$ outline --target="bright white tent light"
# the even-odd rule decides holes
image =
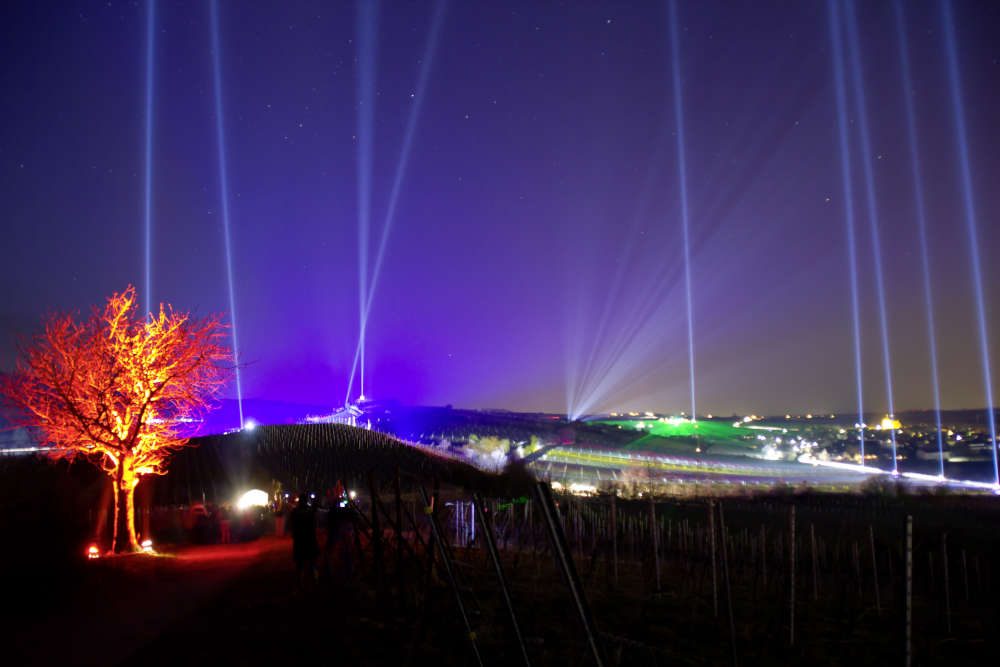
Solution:
[[[237,509],[244,510],[253,507],[263,507],[268,505],[269,497],[265,491],[257,489],[252,489],[242,494],[237,502]]]

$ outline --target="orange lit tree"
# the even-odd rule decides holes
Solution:
[[[134,526],[134,491],[143,475],[165,474],[169,455],[188,444],[191,421],[205,412],[219,395],[232,369],[232,357],[225,343],[226,332],[219,316],[197,319],[166,306],[144,318],[138,314],[135,289],[131,286],[109,298],[103,309],[95,308],[89,318],[79,323],[70,314],[47,317],[43,332],[36,335],[20,353],[15,372],[0,383],[0,391],[19,413],[21,424],[36,429],[48,455],[55,459],[81,457],[100,467],[111,479],[115,493],[113,550],[119,552],[139,549]]]

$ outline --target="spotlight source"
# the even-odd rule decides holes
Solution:
[[[258,489],[252,489],[243,493],[239,498],[237,502],[237,508],[242,511],[254,507],[266,507],[269,501],[269,496],[265,491]]]

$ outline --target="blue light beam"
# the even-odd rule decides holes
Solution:
[[[697,420],[696,401],[694,336],[689,229],[689,215],[683,107],[683,94],[680,67],[680,52],[676,0],[669,0],[669,15],[672,62],[673,96],[677,137],[677,162],[681,215],[687,324],[691,409],[691,418]]]
[[[939,375],[931,274],[927,236],[927,222],[921,162],[918,146],[917,128],[909,54],[908,40],[903,7],[901,0],[895,0],[893,4],[897,30],[904,100],[905,104],[912,178],[923,275],[923,286],[929,353],[937,442],[939,453],[939,475],[944,476],[944,463]]]
[[[234,288],[229,205],[227,156],[224,123],[224,111],[222,93],[221,55],[218,0],[211,0],[210,5],[215,111],[219,176],[220,198],[222,213],[229,302],[231,324],[237,398],[240,428],[245,427],[239,351],[236,302]]]
[[[438,45],[447,5],[446,0],[439,0],[435,5],[419,71],[417,87],[414,96],[414,103],[409,114],[399,159],[397,163],[388,201],[377,252],[368,287],[362,319],[362,331],[366,333],[368,321],[377,287],[391,231],[395,220],[397,205],[405,177],[418,122]],[[359,340],[355,353],[348,387],[347,400],[349,400],[354,380],[362,354],[362,340]]]
[[[361,397],[365,394],[368,275],[371,199],[371,184],[373,165],[375,90],[376,73],[378,1],[360,0],[357,4],[357,21],[356,28],[358,65],[357,88],[357,128],[358,140],[356,157],[358,174],[358,292],[359,320],[358,355],[360,367],[359,380]],[[352,369],[347,396],[349,400],[352,389],[355,373]]]
[[[649,162],[634,212],[627,231],[623,234],[624,245],[620,260],[615,266],[615,271],[605,295],[601,316],[590,340],[589,353],[584,360],[582,375],[573,381],[568,413],[578,417],[581,413],[579,396],[592,387],[596,378],[601,378],[611,370],[613,355],[606,355],[609,347],[630,337],[622,334],[628,328],[616,325],[617,336],[606,341],[606,331],[612,320],[615,306],[623,302],[623,287],[627,270],[632,264],[640,224],[645,218],[659,177],[661,154],[665,147],[666,131],[657,143]],[[596,400],[597,396],[592,391],[587,395]],[[581,326],[579,330],[588,330]]]
[[[861,465],[865,465],[863,372],[861,347],[859,296],[855,228],[853,180],[847,114],[847,101],[840,19],[836,0],[828,0],[829,27],[832,50],[832,59],[838,123],[844,219],[847,241],[852,331],[858,419],[857,423],[859,450]]]
[[[954,21],[950,2],[944,1],[942,5],[946,53],[953,115],[958,150],[965,218],[972,269],[974,293],[976,303],[978,339],[980,351],[994,471],[994,485],[1000,490],[1000,469],[998,465],[997,438],[991,367],[986,318],[985,303],[977,225],[977,216],[972,181],[961,78],[958,62]]]
[[[144,218],[144,314],[148,317],[152,310],[152,153],[154,97],[154,76],[156,0],[150,0],[148,6],[146,28],[145,108],[145,131]]]
[[[875,272],[876,293],[879,317],[880,335],[887,406],[890,418],[894,418],[894,395],[890,343],[881,248],[876,184],[872,166],[872,153],[864,82],[857,25],[853,3],[847,1],[844,5],[846,14],[846,30],[848,38],[848,51],[852,76],[852,85],[861,141],[861,159],[865,181],[866,202]],[[895,428],[889,428],[893,460],[892,471],[898,474],[897,445]]]

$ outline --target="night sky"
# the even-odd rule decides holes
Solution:
[[[416,403],[540,410],[691,409],[669,17],[664,3],[452,2],[445,11],[368,325],[366,394]],[[778,413],[852,410],[856,403],[842,180],[826,2],[698,2],[678,3],[690,225],[698,412]],[[222,1],[218,14],[234,283],[244,396],[334,405],[344,401],[358,333],[359,108],[358,12],[355,3]],[[0,248],[0,370],[13,366],[17,338],[34,331],[48,310],[83,310],[131,283],[144,290],[146,2],[2,2],[0,168],[3,233]],[[160,1],[156,16],[152,181],[152,299],[202,314],[229,310],[220,191],[209,4]],[[860,2],[857,11],[871,132],[871,153],[862,154],[851,104],[866,408],[886,407],[872,255],[860,159],[871,160],[876,180],[897,409],[932,406],[921,262],[893,6],[888,2]],[[985,398],[939,3],[910,1],[905,5],[926,202],[944,407],[982,407]],[[1000,248],[1000,3],[955,2],[954,11],[992,353],[1000,358],[997,258]],[[375,253],[418,84],[434,3],[383,1],[378,9],[371,166],[371,253]]]

